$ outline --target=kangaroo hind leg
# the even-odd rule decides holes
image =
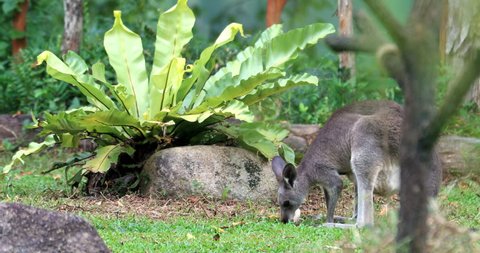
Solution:
[[[356,199],[357,206],[356,210],[357,216],[357,226],[362,227],[368,225],[373,225],[374,221],[373,192],[379,172],[383,165],[382,152],[380,149],[373,147],[368,148],[364,147],[358,152],[352,152],[351,163],[353,173],[354,172],[356,184],[356,193],[357,201]]]

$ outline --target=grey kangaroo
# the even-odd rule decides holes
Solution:
[[[305,200],[311,186],[318,184],[323,188],[327,207],[327,225],[336,226],[334,215],[336,204],[342,190],[343,184],[340,175],[346,175],[355,183],[356,197],[353,217],[357,219],[355,225],[337,225],[340,227],[373,225],[374,220],[373,193],[389,195],[398,191],[400,178],[399,163],[399,145],[401,124],[403,116],[403,110],[401,106],[391,101],[366,101],[353,104],[337,110],[319,131],[316,138],[307,151],[298,168],[298,172],[292,164],[288,164],[280,157],[275,157],[272,162],[272,168],[279,184],[278,197],[280,208],[281,221],[285,223],[296,220],[300,215],[299,207]],[[428,191],[431,196],[436,196],[438,192],[441,178],[441,169],[438,157],[435,152],[433,159]],[[346,218],[338,217],[339,222]]]

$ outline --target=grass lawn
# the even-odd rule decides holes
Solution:
[[[65,182],[63,171],[57,171],[44,175],[39,172],[49,168],[53,161],[64,160],[71,154],[56,150],[26,159],[26,168],[15,170],[0,181],[0,200],[10,202],[14,201],[54,210],[73,212],[89,220],[96,228],[108,246],[115,252],[341,252],[347,249],[360,252],[372,241],[378,244],[378,238],[393,238],[392,219],[389,210],[394,210],[398,203],[393,199],[376,198],[376,220],[383,232],[376,230],[347,230],[319,227],[317,222],[308,217],[299,225],[290,224],[286,225],[277,222],[277,209],[274,203],[248,203],[229,200],[213,200],[207,197],[191,197],[177,200],[165,199],[152,199],[131,194],[120,198],[88,197],[71,191]],[[480,228],[480,185],[477,179],[455,178],[444,184],[439,200],[442,212],[447,218],[457,224],[471,228]],[[301,212],[307,216],[325,212],[324,197],[312,194]],[[342,215],[350,215],[352,194],[351,185],[345,190],[339,205],[338,212]],[[11,154],[0,152],[0,164],[5,164]],[[389,233],[389,236],[382,236],[377,233]]]

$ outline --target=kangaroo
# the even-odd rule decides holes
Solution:
[[[298,172],[292,164],[287,164],[279,155],[272,160],[272,168],[279,184],[278,195],[278,202],[280,206],[280,218],[282,222],[297,221],[300,215],[299,207],[305,200],[311,186],[318,184],[323,188],[327,207],[327,225],[341,227],[373,225],[374,220],[373,193],[387,196],[398,191],[400,183],[399,156],[399,147],[401,126],[403,115],[403,108],[398,104],[391,101],[364,101],[347,106],[336,111],[319,131],[314,141],[307,151],[298,167]],[[356,224],[351,225],[334,223],[337,219],[334,215],[336,204],[342,190],[343,184],[340,175],[346,175],[355,185],[356,196],[353,219],[356,219]],[[438,156],[434,152],[428,191],[431,196],[436,196],[438,192],[441,178],[441,170]],[[347,218],[339,217],[339,222]]]

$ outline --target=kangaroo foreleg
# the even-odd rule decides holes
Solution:
[[[340,196],[343,187],[343,183],[339,175],[337,174],[335,175],[331,175],[330,179],[328,184],[327,184],[323,187],[326,200],[327,210],[327,222],[329,223],[333,223],[334,221],[334,214],[337,202]]]

